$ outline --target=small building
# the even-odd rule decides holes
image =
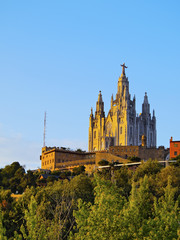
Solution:
[[[180,156],[180,141],[173,141],[173,139],[171,136],[170,143],[170,159],[177,157],[179,154]]]
[[[86,171],[88,172],[92,172],[95,166],[95,153],[90,152],[76,151],[72,151],[68,149],[64,148],[54,147],[46,147],[46,146],[42,148],[42,155],[40,156],[41,164],[41,168],[51,170],[51,171],[58,170],[71,170],[75,167],[77,167],[83,165],[86,167]]]

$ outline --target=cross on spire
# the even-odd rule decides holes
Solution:
[[[127,65],[126,67],[124,62],[122,66],[121,64],[122,68],[122,74],[125,75],[125,68],[127,68]]]

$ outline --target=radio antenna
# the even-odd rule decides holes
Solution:
[[[45,110],[44,117],[44,129],[43,142],[43,147],[47,146],[46,145],[45,141],[46,135],[46,112]]]

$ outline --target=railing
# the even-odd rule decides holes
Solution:
[[[143,163],[144,162],[135,162],[134,163],[130,163],[120,164],[116,164],[112,166],[115,167],[126,166],[128,166],[139,165]],[[164,163],[168,164],[170,162],[175,162],[178,160],[166,160],[162,161],[157,161],[160,163]],[[100,166],[96,167],[101,169],[102,168],[108,168],[113,167],[111,166],[109,165],[105,166]]]

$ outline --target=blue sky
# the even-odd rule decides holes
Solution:
[[[157,145],[163,145],[169,148],[169,140],[172,135],[175,140],[180,140],[180,129],[179,125],[180,113],[179,109],[180,101],[179,93],[180,87],[180,17],[179,13],[180,5],[179,1],[101,1],[62,1],[58,0],[50,1],[41,0],[21,1],[1,1],[0,6],[0,80],[1,84],[0,105],[0,168],[17,160],[28,169],[36,168],[41,165],[39,157],[43,143],[43,131],[44,111],[47,111],[47,121],[46,142],[47,146],[65,146],[73,149],[80,148],[87,150],[88,142],[88,130],[90,107],[95,108],[99,90],[102,91],[106,115],[109,109],[111,94],[116,94],[118,77],[121,73],[121,65],[124,61],[128,67],[126,74],[129,79],[131,96],[136,95],[136,111],[140,114],[145,91],[147,92],[152,112],[154,108],[157,119]]]

